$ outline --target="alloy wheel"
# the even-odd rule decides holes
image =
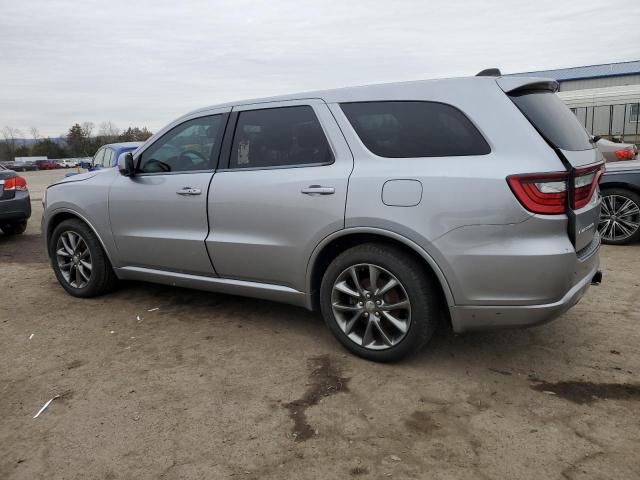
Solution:
[[[411,304],[405,288],[396,276],[380,266],[368,263],[353,265],[345,270],[337,277],[332,289],[331,304],[333,313],[339,327],[350,340],[361,347],[373,350],[384,350],[395,346],[407,335],[411,322]]]
[[[640,206],[636,204],[633,200],[622,195],[610,194],[602,197],[601,213],[599,227],[600,234],[604,240],[618,242],[623,241],[636,233],[640,227]]]
[[[60,271],[66,282],[74,288],[84,288],[89,282],[91,277],[92,269],[91,253],[86,242],[77,232],[71,231],[65,231],[59,236],[56,247],[56,260]]]

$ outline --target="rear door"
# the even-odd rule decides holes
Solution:
[[[304,289],[307,262],[313,250],[324,237],[344,227],[344,217],[348,178],[353,166],[352,155],[327,106],[321,99],[235,106],[227,129],[234,133],[228,144],[225,137],[226,165],[217,171],[212,181],[209,202],[210,233],[206,243],[217,273],[222,277],[285,285],[300,290]]]
[[[148,268],[168,271],[215,276],[205,243],[208,231],[207,206],[207,192],[216,166],[229,108],[200,114],[180,122],[136,155],[137,174],[131,178],[117,174],[109,192],[109,210],[112,229],[122,266]]]
[[[603,157],[584,128],[565,104],[555,93],[555,82],[538,83],[522,85],[508,92],[510,98],[540,134],[554,150],[569,173],[569,179],[567,183],[568,196],[567,215],[569,219],[569,236],[578,252],[591,244],[597,231],[600,213],[600,200],[598,194],[590,195],[597,188],[598,180],[602,172]],[[585,204],[580,198],[588,193],[590,200]]]

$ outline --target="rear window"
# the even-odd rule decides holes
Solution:
[[[571,151],[587,150],[595,148],[587,132],[579,122],[576,117],[556,94],[545,90],[527,91],[509,94],[510,98],[545,139],[558,148]]]
[[[462,112],[453,106],[436,102],[410,101],[388,101],[380,102],[344,103],[340,106],[363,143],[371,152],[381,157],[400,158],[482,155],[490,153],[490,147],[478,130]]]

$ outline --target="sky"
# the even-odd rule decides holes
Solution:
[[[145,126],[154,131],[190,110],[222,102],[312,90],[385,82],[472,75],[485,68],[496,67],[508,73],[633,60],[640,59],[640,0],[511,0],[327,1],[281,0],[253,1],[75,0],[0,0],[0,127],[19,128],[27,138],[33,125],[45,136],[63,135],[73,123],[110,121],[121,129],[131,125]]]

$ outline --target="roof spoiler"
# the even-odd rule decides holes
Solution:
[[[500,70],[497,68],[489,68],[481,71],[474,76],[489,76],[498,77],[502,75]]]
[[[525,77],[515,76],[510,76],[504,77],[504,76],[496,80],[496,81],[502,90],[506,93],[515,93],[519,91],[532,90],[547,90],[555,93],[558,89],[558,82],[552,79],[546,78]]]

